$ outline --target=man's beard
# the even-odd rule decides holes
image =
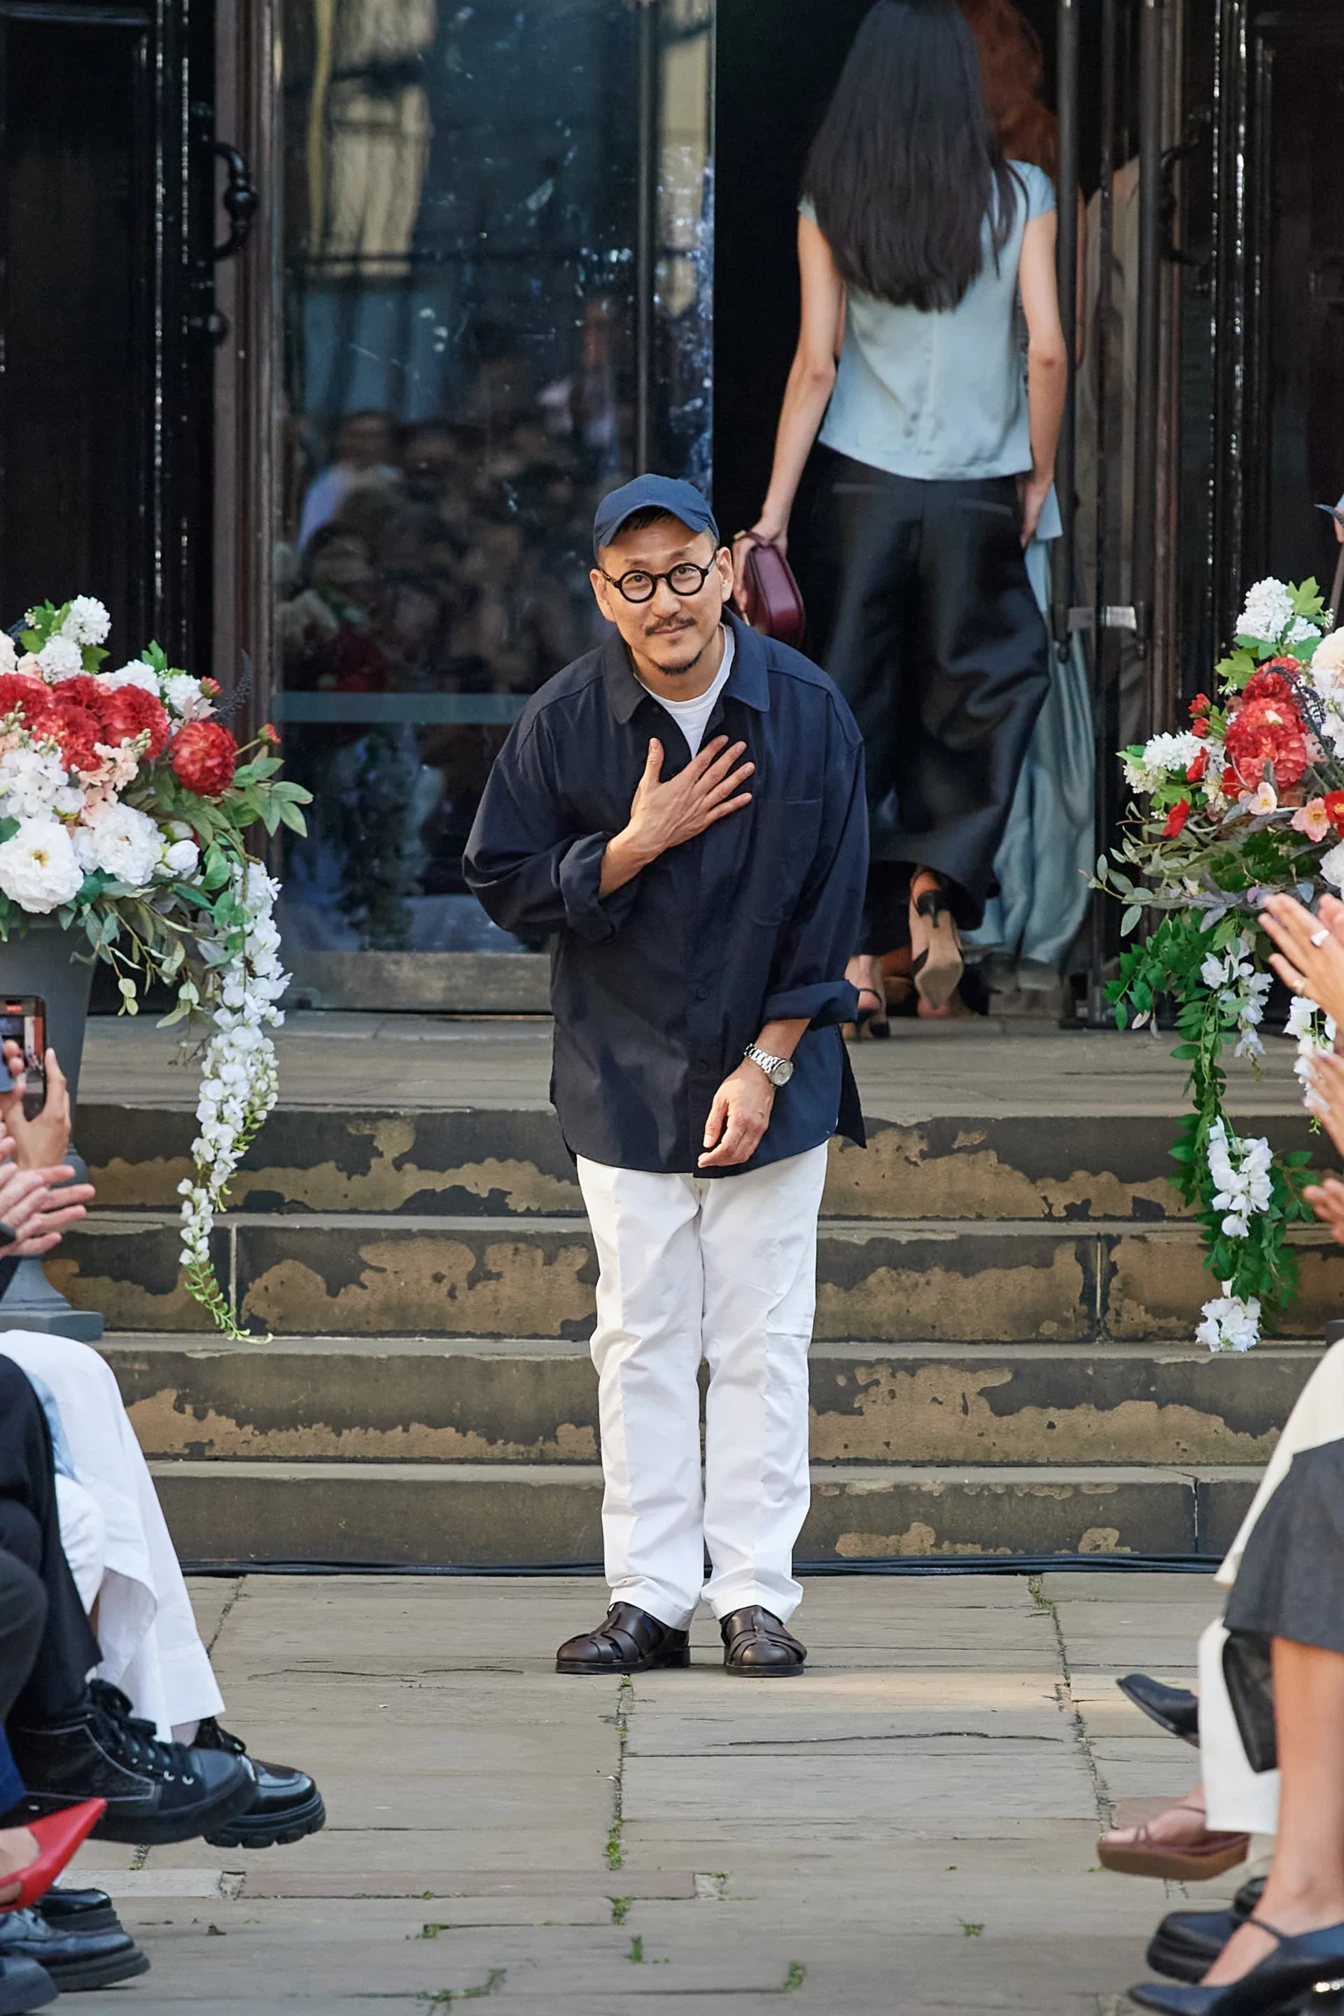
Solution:
[[[702,643],[692,656],[683,660],[671,662],[654,660],[661,674],[674,677],[685,675],[692,671],[702,660],[712,638]],[[654,632],[654,636],[670,634],[665,632]]]

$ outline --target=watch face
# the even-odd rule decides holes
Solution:
[[[777,1088],[781,1088],[787,1084],[793,1075],[794,1066],[791,1061],[781,1061],[770,1075]]]

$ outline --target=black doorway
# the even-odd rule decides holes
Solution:
[[[780,402],[797,338],[796,204],[807,151],[869,0],[792,0],[784,29],[778,0],[719,0],[716,54],[716,172],[714,366],[715,397],[714,492],[716,511],[724,536],[754,521],[764,496]]]
[[[753,522],[764,499],[780,402],[797,338],[796,204],[806,154],[861,21],[873,0],[793,0],[783,31],[777,0],[719,0],[716,48],[716,177],[714,361],[715,390],[714,491],[716,510],[725,535]],[[1079,100],[1084,195],[1096,188],[1101,108],[1100,43],[1102,0],[1081,0],[1082,59]],[[1019,9],[1041,38],[1044,62],[1042,94],[1053,105],[1056,0],[1018,0]]]

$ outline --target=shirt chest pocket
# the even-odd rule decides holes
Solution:
[[[751,815],[753,823],[750,855],[746,867],[746,911],[755,922],[774,926],[783,922],[794,910],[817,850],[823,806],[822,799],[792,800],[763,799],[754,801]]]

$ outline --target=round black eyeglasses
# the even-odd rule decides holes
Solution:
[[[666,581],[674,595],[687,600],[698,594],[716,565],[716,560],[703,567],[695,563],[684,562],[663,573],[652,573],[642,570],[631,570],[618,579],[599,569],[604,579],[632,604],[642,604],[652,599],[660,582]]]

